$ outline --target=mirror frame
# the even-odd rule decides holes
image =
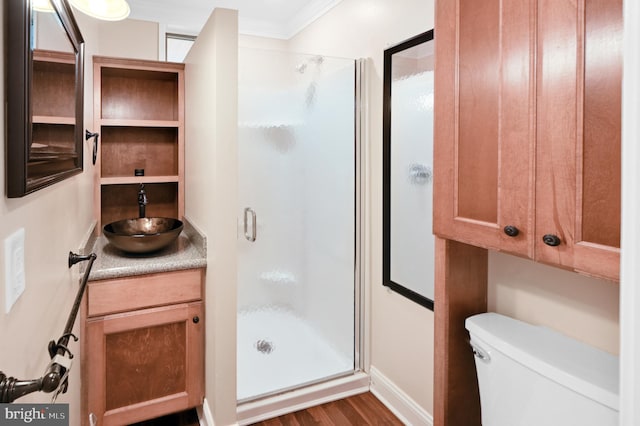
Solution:
[[[392,83],[392,56],[396,53],[433,40],[435,31],[432,29],[384,50],[383,87],[383,277],[383,285],[419,304],[433,311],[435,306],[433,300],[399,283],[394,282],[391,278],[391,143],[391,125],[392,113],[391,109]]]
[[[21,197],[80,173],[83,171],[84,91],[84,41],[67,0],[50,0],[75,52],[75,118],[74,143],[76,159],[74,167],[55,172],[32,183],[27,181],[29,155],[33,129],[32,117],[31,90],[33,71],[33,55],[31,44],[32,0],[8,0],[7,19],[8,23],[7,90],[7,116],[6,163],[6,193],[9,198]]]

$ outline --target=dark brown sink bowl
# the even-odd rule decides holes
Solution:
[[[171,244],[178,236],[183,228],[183,224],[180,220],[169,218],[154,217],[150,218],[144,218],[128,219],[122,220],[108,224],[103,227],[103,233],[111,244],[120,250],[131,253],[147,253],[157,251]]]

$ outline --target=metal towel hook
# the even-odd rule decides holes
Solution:
[[[99,133],[95,132],[93,133],[88,130],[85,129],[85,140],[89,140],[90,138],[94,138],[93,145],[93,149],[92,164],[94,165],[96,164],[97,156],[98,143]]]

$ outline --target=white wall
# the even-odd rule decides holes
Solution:
[[[637,402],[640,398],[640,291],[638,285],[640,274],[640,227],[637,219],[640,214],[640,197],[638,197],[638,188],[640,184],[640,153],[638,141],[640,140],[640,124],[637,118],[640,113],[640,55],[638,47],[640,43],[640,27],[634,24],[640,21],[640,3],[633,1],[624,1],[624,58],[622,140],[622,197],[623,201],[622,220],[622,230],[621,289],[621,365],[620,426],[634,426],[640,424],[640,406]]]
[[[488,310],[513,317],[534,324],[544,325],[579,340],[614,354],[619,353],[619,284],[612,282],[584,276],[571,272],[501,253],[489,252],[489,263]]]
[[[97,26],[98,32],[97,46],[95,49],[97,55],[127,58],[158,60],[159,56],[158,48],[159,44],[158,40],[159,34],[158,27],[159,23],[138,20],[128,19],[121,21],[99,21],[94,19],[91,24]]]
[[[247,47],[257,49],[280,50],[288,50],[288,43],[286,40],[246,35],[241,34],[238,39],[239,47]]]
[[[0,368],[6,375],[24,379],[34,379],[41,376],[49,362],[47,346],[50,340],[57,340],[61,335],[78,288],[79,267],[67,268],[68,251],[77,252],[87,237],[93,223],[92,199],[93,195],[92,178],[91,152],[87,144],[84,148],[84,173],[19,199],[8,199],[4,196],[5,180],[5,166],[4,149],[0,155],[0,187],[3,193],[0,203],[0,241],[20,228],[25,228],[25,259],[26,289],[9,313],[5,315],[4,244],[0,244],[0,307],[0,338],[2,345],[0,352]],[[80,424],[80,368],[79,343],[70,342],[69,349],[76,354],[70,376],[70,385],[67,394],[61,396],[57,401],[70,404],[70,425]],[[5,39],[6,33],[4,14],[5,8],[0,8],[0,44],[2,51],[2,78],[0,82],[0,88],[6,97],[5,82],[7,68]],[[34,393],[16,401],[46,403],[52,399],[50,394]],[[85,96],[85,123],[92,123],[92,97]],[[5,101],[0,106],[0,134],[6,134]],[[81,25],[85,31],[83,35],[88,42],[94,40],[94,32]],[[76,321],[75,334],[80,329]]]
[[[206,353],[205,368],[207,412],[212,413],[216,425],[234,424],[236,417],[236,311],[237,251],[236,210],[238,193],[237,176],[237,106],[238,56],[237,11],[216,9],[206,24],[185,60],[186,66],[186,127],[185,216],[205,233],[207,240],[206,308]]]

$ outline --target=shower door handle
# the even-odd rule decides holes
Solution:
[[[247,206],[244,210],[244,234],[246,239],[251,242],[256,242],[256,214],[254,210]],[[248,221],[249,223],[248,217],[250,213],[251,219],[251,231],[249,234],[249,226]]]

